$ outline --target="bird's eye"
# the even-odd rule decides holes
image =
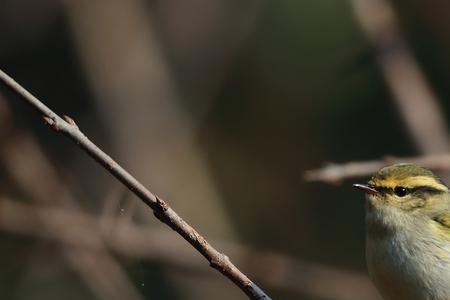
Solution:
[[[405,196],[408,192],[408,189],[404,187],[398,186],[399,187],[395,187],[394,192],[397,196],[401,197]]]

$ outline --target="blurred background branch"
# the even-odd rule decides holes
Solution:
[[[108,222],[115,225],[106,231],[94,217],[60,208],[44,208],[38,205],[22,204],[12,200],[0,199],[0,227],[2,231],[55,241],[71,248],[90,252],[95,255],[103,250],[103,245],[107,245],[114,253],[128,259],[145,259],[159,262],[178,268],[189,268],[209,275],[209,270],[195,252],[188,248],[182,246],[182,242],[170,233],[158,229],[146,228],[132,224],[120,224],[120,217],[114,218]],[[222,247],[240,264],[244,265],[250,274],[265,284],[294,291],[301,294],[305,293],[311,296],[323,299],[349,300],[366,299],[378,299],[377,294],[368,278],[362,275],[309,263],[302,262],[280,254],[268,252],[259,252],[241,245],[221,242],[214,242]]]
[[[163,50],[163,40],[158,35],[155,20],[155,7],[150,6],[146,1],[139,0],[123,1],[118,0],[108,1],[69,1],[65,7],[72,36],[83,68],[86,72],[89,86],[94,94],[96,103],[110,132],[114,132],[113,146],[116,152],[116,157],[132,170],[137,178],[143,178],[168,199],[174,199],[172,204],[191,218],[191,222],[205,229],[205,233],[231,238],[236,236],[221,198],[213,181],[204,157],[195,141],[196,119],[192,118],[179,104],[189,95],[189,90],[181,90],[169,61],[169,52]],[[208,47],[209,32],[198,32],[220,26],[219,19],[210,17],[221,13],[219,2],[214,0],[191,3],[181,8],[178,1],[164,1],[161,10],[168,15],[167,22],[176,17],[176,22],[168,25],[168,30],[175,30],[167,37],[182,38],[177,44],[181,51],[185,48]],[[196,77],[206,75],[205,68],[212,65],[205,63],[206,67],[189,74],[186,79],[196,82]],[[198,102],[201,111],[207,111],[209,96]],[[192,289],[182,288],[188,299],[198,299],[198,294],[189,295]],[[194,10],[196,22],[192,22],[184,16],[190,10]],[[187,281],[175,274],[171,274],[180,285]],[[210,289],[210,298],[216,297],[216,290]],[[128,121],[120,125],[117,121],[118,117]],[[192,28],[197,22],[204,23],[202,27]],[[208,214],[199,213],[198,207],[202,207]],[[191,199],[183,202],[177,199]],[[196,287],[204,291],[204,286]],[[228,294],[231,299],[236,294]],[[193,34],[192,39],[185,37]],[[153,168],[160,171],[154,173]],[[153,222],[145,218],[146,222]]]
[[[321,181],[334,184],[339,183],[343,180],[349,178],[368,176],[376,172],[384,166],[395,163],[414,163],[438,171],[447,171],[444,175],[444,181],[450,180],[446,175],[450,167],[450,155],[445,153],[449,150],[449,137],[444,118],[438,100],[432,91],[414,56],[413,52],[403,36],[399,26],[399,21],[390,2],[386,0],[351,0],[358,21],[374,48],[376,58],[383,75],[397,105],[400,114],[408,128],[410,133],[418,147],[427,156],[411,158],[403,158],[387,157],[383,160],[359,162],[351,162],[343,164],[328,164],[325,168],[305,172],[305,179],[309,181]]]
[[[399,163],[413,163],[437,171],[450,171],[450,154],[441,154],[439,155],[431,155],[419,157],[403,158],[399,158],[391,156],[387,156],[383,159],[379,160],[355,162],[351,162],[340,164],[331,163],[320,169],[305,171],[304,176],[307,181],[320,181],[332,184],[338,184],[347,179],[351,178],[366,177],[372,175],[382,168],[389,165]]]
[[[52,167],[33,138],[27,134],[11,129],[3,135],[8,135],[1,146],[0,151],[3,162],[7,172],[24,193],[29,195],[32,200],[43,206],[58,206],[81,212],[81,209],[57,173]],[[73,268],[101,299],[142,299],[140,294],[129,280],[121,266],[114,257],[109,254],[99,240],[98,253],[84,251],[63,245],[62,253]],[[7,106],[5,100],[0,98],[0,104],[4,120],[11,120],[11,116]],[[76,235],[68,226],[58,226],[58,230],[62,230],[61,234]]]
[[[351,0],[357,19],[373,47],[378,64],[395,101],[401,116],[420,151],[427,154],[432,153],[441,153],[449,150],[450,142],[447,127],[437,98],[431,89],[410,47],[406,41],[399,26],[399,20],[389,0]]]

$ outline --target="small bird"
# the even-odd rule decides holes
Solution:
[[[382,169],[369,180],[368,184],[353,184],[357,188],[363,190],[366,194],[366,257],[369,273],[384,299],[389,300],[450,300],[450,193],[448,187],[436,176],[429,170],[413,164],[396,164]]]

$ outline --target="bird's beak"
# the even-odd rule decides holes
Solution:
[[[379,194],[379,191],[374,188],[374,187],[364,184],[353,184],[353,188],[354,187],[363,191],[370,194]]]

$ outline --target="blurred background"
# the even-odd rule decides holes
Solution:
[[[305,171],[322,167],[327,163],[371,160],[393,155],[404,157],[439,154],[449,150],[448,127],[450,88],[450,22],[447,14],[450,4],[439,1],[369,0],[270,1],[266,0],[112,0],[106,1],[0,0],[0,67],[58,113],[72,116],[83,132],[171,206],[274,299],[378,299],[366,273],[364,253],[364,198],[350,186],[367,178],[336,178],[323,182],[305,180]],[[16,96],[0,86],[0,299],[37,299],[247,299],[245,295],[227,279],[208,266],[207,262],[172,230],[156,221],[151,211],[70,141],[45,127],[42,118]]]

